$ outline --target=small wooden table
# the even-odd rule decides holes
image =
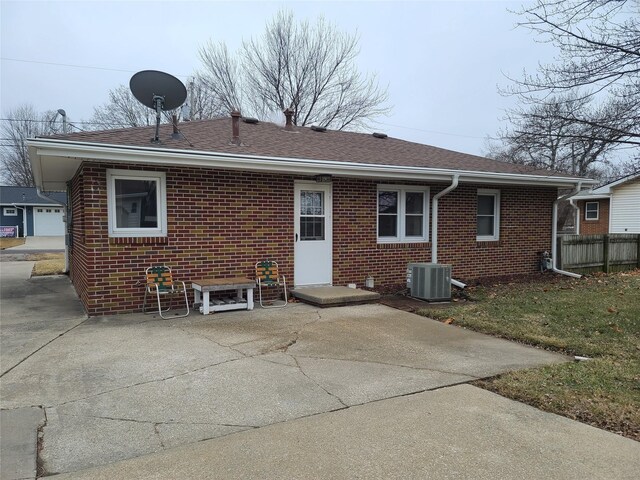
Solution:
[[[194,289],[195,303],[200,303],[202,293],[202,313],[205,315],[217,311],[221,311],[241,309],[252,310],[254,306],[253,297],[253,290],[256,285],[255,281],[244,277],[231,277],[233,278],[211,279],[206,279],[196,280],[192,282],[192,288]],[[236,290],[237,296],[232,299],[226,299],[215,303],[214,305],[210,305],[210,291]],[[246,299],[242,294],[246,288]]]

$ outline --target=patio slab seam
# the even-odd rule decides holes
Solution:
[[[298,358],[305,358],[319,360],[326,360],[350,362],[382,365],[420,371],[433,372],[468,377],[467,382],[478,380],[488,377],[470,375],[470,374],[431,368],[410,366],[412,365],[399,364],[369,360],[352,359],[307,355],[294,355]]]
[[[225,360],[184,372],[182,372],[169,376],[140,382],[115,388],[96,393],[85,397],[70,400],[57,404],[47,405],[46,408],[54,408],[63,406],[68,404],[87,400],[111,393],[149,384],[162,382],[170,380],[211,368],[241,360],[250,357],[240,357],[242,358],[237,358]]]
[[[73,330],[79,327],[87,321],[90,317],[86,317],[79,323],[59,334],[35,350],[8,369],[0,374],[0,378],[4,377],[7,374],[23,363],[34,355],[39,352],[43,349]]]

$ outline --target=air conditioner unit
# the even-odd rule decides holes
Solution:
[[[429,301],[447,301],[451,299],[451,265],[428,263],[413,263],[408,265],[407,274],[407,285],[411,296]]]

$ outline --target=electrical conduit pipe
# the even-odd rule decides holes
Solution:
[[[551,253],[552,261],[552,270],[556,273],[576,278],[581,278],[582,275],[558,269],[556,265],[557,255],[557,229],[558,207],[559,202],[575,195],[580,192],[582,186],[582,182],[578,182],[575,190],[556,199],[553,204],[552,215],[552,249]],[[576,208],[574,204],[571,202],[572,207]]]
[[[434,196],[432,200],[432,215],[431,242],[432,246],[431,251],[431,259],[432,263],[437,263],[437,248],[438,226],[438,207],[439,199],[451,191],[458,187],[459,175],[454,175],[452,178],[452,184]],[[467,285],[452,278],[450,283],[460,288],[465,288]]]

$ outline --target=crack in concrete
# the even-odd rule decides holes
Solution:
[[[172,376],[149,380],[123,386],[111,389],[84,397],[70,400],[57,404],[50,405],[47,407],[60,407],[72,403],[86,400],[108,394],[113,392],[153,383],[161,382],[173,379],[210,368],[251,357],[242,357],[240,358],[230,359],[208,365],[184,372],[178,373]]]
[[[173,421],[157,422],[159,421],[144,420],[121,417],[113,417],[97,415],[66,414],[60,412],[59,416],[64,417],[69,417],[92,418],[113,421],[129,422],[148,425],[153,425],[155,430],[162,425],[201,425],[218,426],[251,429],[259,428],[261,426],[242,424],[216,423],[217,422],[195,422]]]
[[[252,357],[233,347],[237,344],[233,344],[227,345],[216,341],[209,337],[196,332],[190,331],[185,329],[181,327],[176,327],[181,331],[189,335],[198,336],[196,337],[202,338],[220,347],[225,348],[237,353],[243,357],[243,358],[247,358]],[[244,343],[250,343],[248,342],[242,342],[236,345]]]
[[[316,310],[317,318],[301,325],[299,329],[293,332],[294,338],[290,340],[283,346],[278,346],[270,351],[279,350],[283,353],[287,353],[288,349],[292,346],[298,343],[300,337],[304,331],[306,327],[314,323],[318,322],[321,318],[320,312]]]
[[[450,371],[438,369],[422,367],[415,367],[415,366],[368,360],[352,359],[326,357],[322,357],[310,355],[296,355],[300,358],[304,358],[320,360],[329,360],[362,363],[376,364],[410,369],[420,371],[435,372],[444,374],[455,375],[466,377],[471,381],[479,380],[486,377],[471,375],[455,371]]]
[[[89,318],[87,317],[79,323],[61,333],[38,348],[25,357],[13,366],[1,374],[0,373],[0,378],[4,377],[7,374],[13,370],[34,355],[49,345],[56,340],[57,340],[71,331],[85,323]]]
[[[44,448],[44,429],[47,425],[48,419],[46,407],[40,406],[43,412],[44,418],[44,422],[38,426],[37,433],[36,460],[36,478],[37,478],[49,475],[46,469],[44,464],[44,460],[41,455]]]
[[[298,369],[302,374],[304,376],[316,385],[325,392],[325,393],[334,398],[345,408],[349,408],[349,406],[339,397],[335,394],[331,392],[322,385],[317,381],[309,376],[302,368],[299,363],[297,358],[290,354],[289,355],[295,362]]]

